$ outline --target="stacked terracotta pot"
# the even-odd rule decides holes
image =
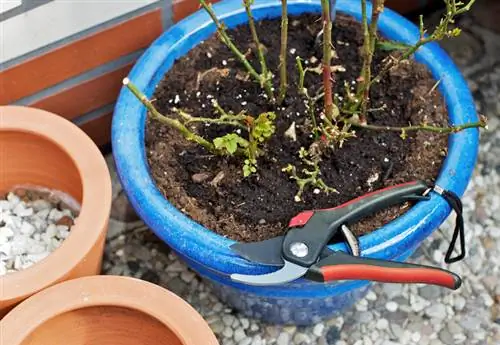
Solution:
[[[11,106],[0,106],[0,195],[5,194],[17,185],[34,185],[64,192],[80,203],[79,213],[69,235],[58,248],[45,258],[28,268],[0,276],[0,344],[16,345],[65,344],[69,345],[108,344],[134,345],[217,344],[215,337],[200,315],[183,300],[162,288],[146,282],[130,278],[107,276],[97,276],[100,272],[111,205],[111,182],[106,163],[100,151],[87,135],[70,121],[49,112],[27,107]]]

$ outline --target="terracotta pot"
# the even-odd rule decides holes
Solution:
[[[89,137],[79,128],[69,121],[57,115],[38,109],[16,106],[0,106],[0,193],[4,193],[16,185],[34,185],[58,190],[68,194],[80,203],[81,208],[79,215],[71,229],[70,235],[59,248],[46,258],[27,269],[0,277],[0,318],[16,304],[39,291],[64,280],[90,275],[98,274],[100,270],[111,204],[111,182],[109,172],[103,156]]]
[[[2,344],[15,345],[45,345],[49,344],[84,345],[218,345],[217,339],[203,318],[186,302],[174,294],[154,284],[133,278],[112,276],[96,276],[81,278],[61,283],[45,290],[26,300],[9,313],[0,323],[2,334]]]

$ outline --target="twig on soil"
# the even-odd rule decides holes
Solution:
[[[439,79],[433,86],[429,91],[427,94],[428,96],[432,95],[433,92],[437,89],[439,85],[442,81],[442,79]]]

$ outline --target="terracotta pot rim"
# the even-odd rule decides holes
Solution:
[[[82,200],[80,214],[68,237],[60,247],[43,260],[24,270],[6,275],[0,277],[0,285],[1,289],[0,302],[18,299],[28,296],[67,277],[77,264],[90,252],[97,241],[105,234],[102,229],[106,229],[111,208],[111,178],[104,158],[95,144],[81,129],[71,122],[55,114],[39,109],[21,106],[10,106],[0,106],[0,131],[15,131],[29,133],[39,136],[55,144],[70,157],[79,172],[82,185]]]
[[[167,327],[186,345],[219,345],[218,341],[208,325],[198,312],[186,302],[172,292],[154,284],[134,278],[117,276],[89,276],[59,283],[32,296],[21,303],[10,312],[0,323],[3,339],[10,345],[19,345],[34,331],[45,322],[59,315],[75,310],[89,307],[106,306],[124,307],[144,313],[156,319]]]

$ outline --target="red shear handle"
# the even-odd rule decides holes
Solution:
[[[454,273],[443,269],[420,265],[358,257],[351,256],[342,252],[336,252],[309,269],[308,276],[310,279],[323,282],[337,280],[368,280],[387,283],[420,283],[440,286],[455,290],[461,286],[461,278]]]

